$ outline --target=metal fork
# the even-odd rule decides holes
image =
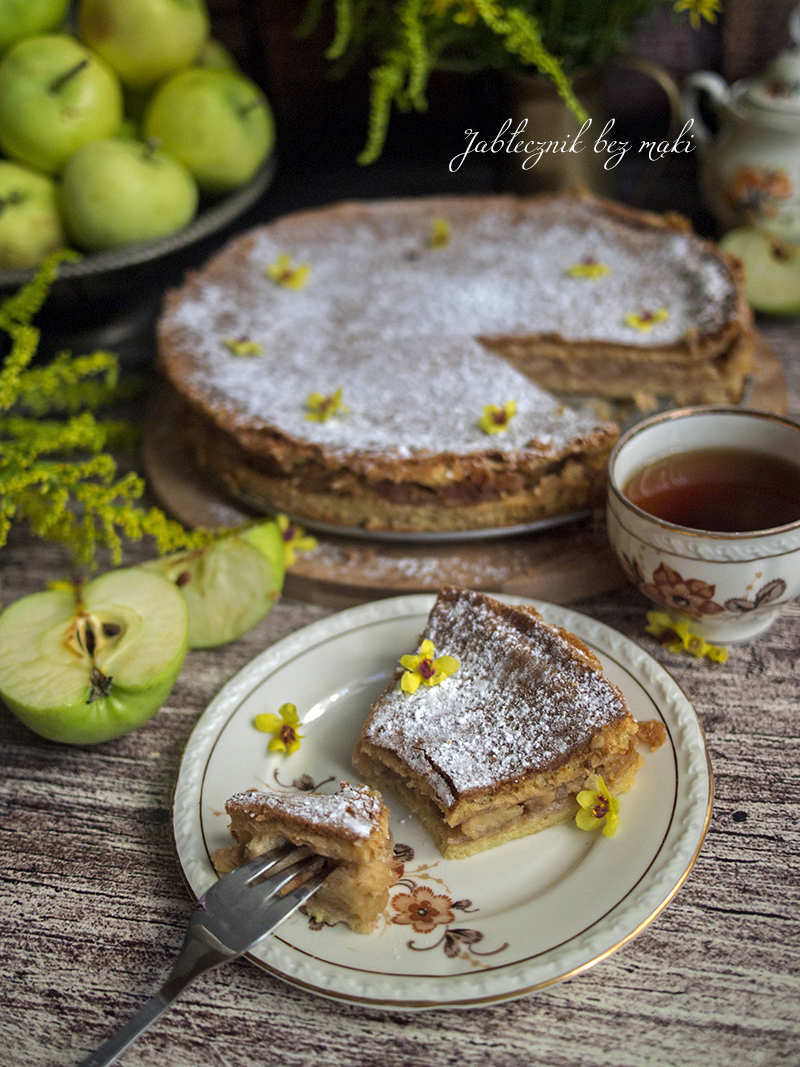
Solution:
[[[77,1067],[106,1067],[116,1061],[123,1051],[162,1014],[193,980],[205,972],[242,955],[273,930],[313,895],[330,872],[327,860],[314,854],[305,845],[288,851],[284,848],[263,854],[225,875],[212,885],[200,899],[190,917],[182,948],[165,983],[133,1018],[99,1048],[80,1063]]]

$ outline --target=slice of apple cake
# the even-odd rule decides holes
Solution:
[[[441,590],[431,613],[416,656],[403,657],[406,678],[397,677],[374,705],[355,748],[353,762],[364,779],[375,786],[392,790],[421,820],[446,858],[460,858],[575,817],[578,791],[596,788],[599,775],[612,795],[628,791],[643,760],[636,748],[639,731],[621,691],[604,676],[599,659],[577,636],[547,623],[532,606],[510,606],[475,592],[448,587]],[[663,725],[654,723],[645,740],[658,744],[664,738]]]
[[[336,861],[336,865],[317,892],[308,900],[303,909],[314,920],[330,924],[341,921],[357,933],[371,933],[388,902],[388,891],[392,881],[393,840],[388,825],[389,812],[378,793],[366,787],[342,782],[336,794],[292,793],[252,790],[234,795],[224,805],[230,818],[229,829],[238,844],[218,849],[212,858],[218,874],[226,873],[243,863],[287,842],[307,846],[315,853]]]

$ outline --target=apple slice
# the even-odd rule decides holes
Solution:
[[[783,316],[790,316],[800,314],[800,246],[788,243],[761,230],[749,227],[739,227],[726,234],[720,241],[720,247],[741,260],[745,270],[745,289],[748,302],[754,311]]]
[[[165,701],[181,669],[187,647],[188,615],[184,600],[164,577],[133,568],[111,571],[88,584],[78,596],[68,591],[49,591],[33,594],[16,601],[0,615],[0,694],[11,709],[31,730],[49,739],[78,745],[109,740],[134,730],[150,719]]]
[[[162,574],[177,586],[185,599],[189,616],[189,648],[214,647],[234,640],[255,626],[270,610],[279,598],[283,582],[285,549],[278,525],[271,521],[219,539],[201,549],[173,554],[142,564],[145,570]]]

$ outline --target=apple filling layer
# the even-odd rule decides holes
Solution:
[[[354,765],[369,783],[392,790],[422,821],[445,857],[460,858],[572,818],[578,808],[576,796],[582,788],[596,788],[600,776],[613,794],[628,791],[643,760],[635,745],[642,739],[655,748],[664,738],[663,724],[636,724],[619,689],[604,676],[599,660],[575,635],[545,622],[532,606],[510,606],[474,592],[445,587],[437,597],[416,656],[420,682],[414,687],[394,680],[373,707],[354,752]],[[443,657],[451,672],[437,684],[424,684]]]
[[[388,902],[388,891],[392,881],[393,842],[388,827],[389,812],[376,792],[342,782],[339,792],[332,795],[278,793],[254,791],[237,794],[226,801],[226,811],[230,817],[229,829],[238,844],[218,849],[212,858],[217,872],[222,874],[285,843],[308,846],[316,854],[336,861],[336,866],[303,909],[315,921],[331,924],[342,922],[357,933],[371,933]]]
[[[542,787],[531,783],[514,791],[514,800],[498,795],[469,807],[471,812],[460,822],[452,822],[458,816],[442,810],[432,797],[425,795],[424,782],[405,769],[406,773],[392,767],[363,746],[359,751],[358,768],[365,778],[398,796],[408,808],[418,816],[446,858],[461,858],[572,819],[578,810],[577,793],[583,789],[596,789],[599,774],[613,795],[626,792],[631,786],[636,772],[644,761],[636,749],[633,737],[626,752],[603,761],[601,752],[592,753],[599,760],[589,772],[581,759],[576,761],[575,774],[567,781]]]

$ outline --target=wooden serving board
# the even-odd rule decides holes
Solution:
[[[526,534],[472,541],[390,542],[314,533],[318,543],[314,552],[300,554],[285,578],[285,594],[290,597],[336,609],[384,597],[417,592],[433,592],[444,584],[525,596],[560,604],[608,591],[626,583],[626,578],[608,544],[603,520],[595,518]],[[237,501],[211,473],[199,467],[193,451],[183,436],[175,400],[165,388],[154,397],[143,438],[144,467],[152,489],[164,508],[186,526],[218,529],[236,526],[260,514]],[[767,344],[760,339],[748,406],[783,414],[789,408],[786,381],[781,365]]]

